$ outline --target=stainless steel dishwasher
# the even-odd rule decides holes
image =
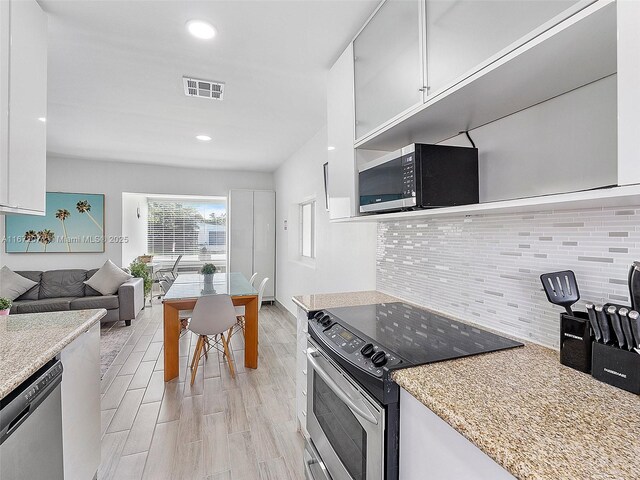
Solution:
[[[62,418],[61,403],[62,362],[53,359],[5,398],[0,401],[0,480],[64,480],[63,466]]]

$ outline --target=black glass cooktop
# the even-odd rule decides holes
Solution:
[[[327,311],[339,319],[341,324],[357,335],[364,335],[388,352],[393,353],[414,365],[429,363],[521,346],[522,343],[508,339],[468,324],[462,323],[410,305],[399,302],[364,306],[334,308]]]

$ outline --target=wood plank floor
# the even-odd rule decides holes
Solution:
[[[303,438],[297,430],[295,414],[295,324],[276,306],[263,306],[259,320],[259,369],[244,369],[243,340],[241,334],[234,335],[231,343],[237,370],[236,379],[230,378],[228,366],[215,350],[210,353],[208,360],[202,360],[193,387],[189,384],[191,371],[188,365],[197,339],[189,333],[180,338],[180,377],[168,383],[163,382],[162,319],[162,304],[154,303],[153,307],[147,307],[135,322],[132,336],[103,377],[101,388],[102,400],[102,460],[98,475],[99,480],[179,479],[210,480],[303,480]]]

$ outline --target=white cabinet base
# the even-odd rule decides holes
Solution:
[[[94,478],[100,463],[100,434],[101,430],[100,401],[100,324],[97,323],[67,346],[61,353],[61,360],[63,364],[62,401],[64,476],[65,480],[90,480]]]
[[[400,467],[399,476],[400,480],[513,480],[514,477],[405,390],[401,388],[400,405]]]

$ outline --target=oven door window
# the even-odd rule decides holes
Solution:
[[[402,159],[401,157],[388,162],[361,172],[359,174],[359,183],[360,205],[366,205],[387,202],[395,200],[399,200],[404,197],[403,178],[403,170]]]
[[[354,480],[366,480],[366,462],[367,434],[356,417],[351,411],[317,374],[313,376],[313,413],[336,454]]]

